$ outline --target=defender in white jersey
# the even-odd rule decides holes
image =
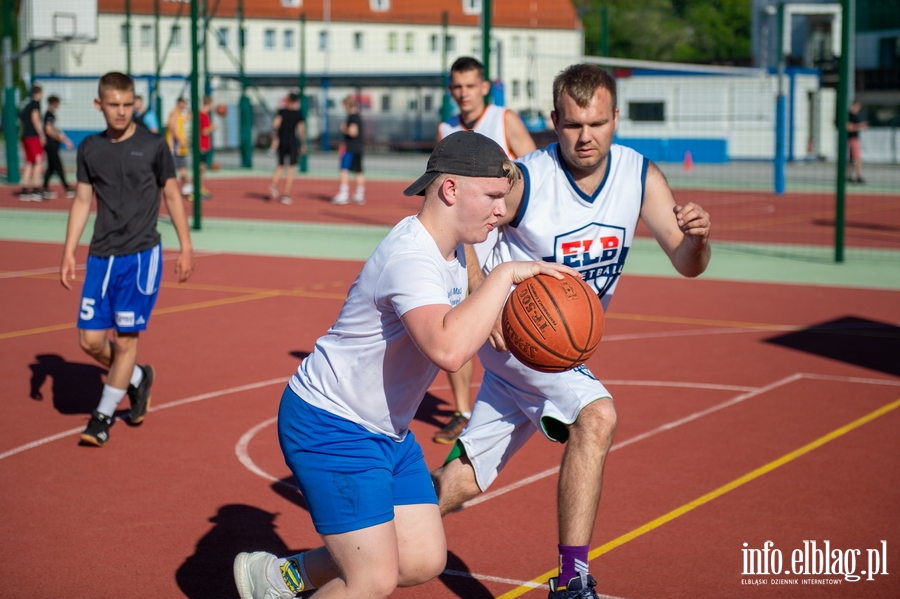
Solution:
[[[351,288],[337,320],[291,378],[279,405],[278,432],[282,450],[325,546],[287,559],[261,552],[239,554],[234,561],[234,579],[242,599],[285,599],[321,586],[314,597],[370,599],[388,597],[397,586],[411,586],[429,581],[443,570],[446,560],[446,545],[435,491],[420,447],[408,426],[439,369],[456,370],[468,361],[487,338],[512,285],[540,273],[558,276],[573,269],[538,261],[500,264],[467,299],[467,271],[463,245],[481,242],[505,213],[505,199],[518,171],[496,143],[479,134],[459,133],[440,141],[430,159],[427,172],[405,191],[406,195],[426,195],[421,212],[400,222],[374,251]]]
[[[507,214],[501,222],[499,239],[484,270],[489,272],[510,260],[537,259],[572,266],[597,290],[605,310],[623,270],[638,218],[642,218],[679,273],[693,278],[704,271],[710,257],[708,214],[697,204],[677,205],[663,174],[654,164],[632,150],[611,143],[618,123],[615,80],[598,66],[582,64],[569,67],[555,78],[553,123],[560,142],[524,158],[520,164],[522,178],[507,197]],[[588,552],[600,498],[603,468],[616,426],[616,412],[610,394],[585,366],[558,374],[539,373],[524,366],[506,352],[498,322],[487,345],[478,352],[486,373],[470,421],[443,467],[433,472],[443,515],[487,489],[512,455],[539,429],[552,441],[568,442],[561,462],[558,488],[559,576],[550,580],[550,599],[596,598],[595,580],[588,572]]]
[[[438,128],[437,140],[441,139],[457,131],[475,131],[492,139],[500,145],[509,157],[515,158],[526,155],[536,149],[534,142],[521,120],[513,111],[498,106],[485,104],[485,98],[490,90],[490,82],[485,80],[483,64],[475,58],[465,56],[457,59],[451,67],[448,90],[459,108],[459,114],[441,123]],[[454,413],[448,423],[434,435],[433,440],[438,443],[450,444],[456,440],[471,416],[471,386],[474,367],[472,361],[454,373],[447,373],[453,395]],[[483,265],[488,254],[496,243],[497,233],[494,229],[485,241],[473,246],[479,265]]]

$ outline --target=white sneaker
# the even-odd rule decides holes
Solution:
[[[349,196],[345,193],[340,193],[331,200],[331,204],[344,205],[349,203]]]
[[[251,553],[239,553],[235,559],[233,569],[235,582],[241,599],[292,599],[296,596],[288,590],[278,590],[269,583],[267,573],[270,563],[277,558],[273,555],[265,552],[255,552]]]
[[[364,194],[361,194],[357,192],[354,196],[352,201],[356,204],[360,205],[364,205],[365,201]]]
[[[65,196],[67,199],[71,199],[75,198],[76,194],[76,190],[71,188],[67,190],[66,189]]]
[[[191,183],[187,183],[183,185],[181,189],[181,193],[186,196],[189,195],[193,194],[194,188],[192,184]]]
[[[290,196],[285,195],[280,198],[280,203],[286,205],[290,205],[292,204],[292,200]]]
[[[55,199],[59,196],[58,195],[55,191],[47,190],[41,192],[41,196],[43,200],[50,200]]]

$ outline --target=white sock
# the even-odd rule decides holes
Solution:
[[[365,189],[365,188],[361,186],[357,186],[355,192],[355,196],[359,198],[364,197]]]
[[[279,591],[286,591],[296,593],[310,590],[315,588],[309,580],[305,567],[305,562],[303,554],[299,554],[290,558],[279,558],[271,562],[267,574],[267,579],[269,583]],[[287,582],[287,579],[296,581],[289,586]]]
[[[143,371],[141,367],[136,364],[134,368],[133,373],[130,380],[130,384],[135,387],[139,385],[143,379]]]
[[[465,412],[461,412],[461,415],[468,419],[471,418],[472,411],[466,411]]]
[[[348,195],[348,186],[346,185],[341,185],[339,189],[339,191],[337,195],[341,197],[344,197]]]
[[[114,388],[104,384],[101,400],[99,406],[97,407],[97,411],[109,417],[113,416],[115,410],[126,394],[127,390]]]

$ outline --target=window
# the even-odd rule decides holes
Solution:
[[[239,47],[246,48],[248,43],[249,43],[249,39],[248,32],[246,28],[240,28],[239,33]]]
[[[221,27],[216,31],[217,36],[217,40],[219,47],[228,47],[229,43],[229,29],[226,27]]]
[[[326,30],[321,30],[319,33],[319,51],[327,51],[329,46],[328,31]]]
[[[301,0],[281,0],[281,4],[283,7],[296,8],[300,7],[301,5]]]
[[[153,29],[152,25],[146,24],[141,26],[140,31],[140,43],[141,47],[153,47]]]
[[[396,52],[398,43],[398,37],[396,32],[388,32],[387,46],[388,52]]]
[[[456,51],[455,36],[449,35],[445,37],[445,48],[448,53],[452,53]]]
[[[294,49],[294,42],[295,34],[294,30],[286,29],[283,33],[283,43],[284,49]]]
[[[414,35],[411,31],[405,34],[405,41],[404,48],[406,53],[410,53],[414,52]]]
[[[353,49],[357,51],[362,51],[364,48],[364,37],[363,32],[358,31],[353,33]]]
[[[513,56],[522,56],[522,42],[521,37],[517,36],[512,36],[511,41],[511,52]]]
[[[430,37],[429,48],[432,53],[436,53],[440,51],[439,42],[439,36],[436,34],[432,34]]]
[[[418,103],[417,99],[411,99],[409,102],[408,106],[410,111],[416,111],[418,108]]]
[[[535,96],[535,86],[533,80],[527,80],[526,85],[526,94],[529,99],[533,99]]]
[[[521,86],[519,80],[512,80],[512,87],[511,91],[512,95],[512,98],[516,99],[520,97],[521,93]]]
[[[628,117],[630,121],[647,122],[661,122],[665,121],[664,112],[664,102],[628,102]]]
[[[529,56],[535,54],[537,45],[536,41],[536,37],[530,35],[527,39],[526,52]]]
[[[462,0],[462,9],[464,13],[469,15],[476,14],[480,14],[482,11],[482,0]]]
[[[269,49],[274,49],[276,44],[275,41],[276,34],[275,29],[264,29],[264,48]]]
[[[472,53],[478,55],[481,50],[481,35],[473,35],[471,40],[472,44]]]
[[[181,26],[173,25],[171,28],[171,36],[170,38],[171,46],[176,48],[181,47],[182,43],[182,31]]]
[[[434,104],[432,96],[428,95],[423,98],[424,105],[423,106],[424,111],[431,111],[433,108],[433,104]]]
[[[370,0],[370,7],[372,11],[379,12],[384,12],[390,10],[390,0]]]
[[[126,23],[122,23],[120,30],[120,44],[127,46],[129,43],[129,25]]]
[[[391,97],[388,93],[381,96],[381,112],[390,112],[391,108]]]

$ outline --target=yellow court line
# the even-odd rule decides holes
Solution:
[[[737,488],[762,476],[862,426],[867,423],[900,407],[900,398],[813,441],[726,484],[639,527],[589,552],[588,560],[592,560],[677,518]],[[523,585],[498,597],[497,599],[510,599],[523,595],[536,587]],[[550,578],[557,574],[557,568],[532,579],[529,583],[536,584],[546,583]]]

